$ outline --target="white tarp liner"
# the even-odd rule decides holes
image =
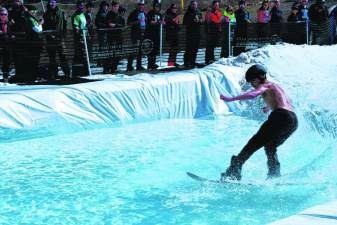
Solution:
[[[168,73],[154,75],[142,74],[130,77],[126,76],[110,76],[101,81],[63,86],[12,86],[4,88],[0,91],[0,131],[1,139],[16,139],[42,132],[46,134],[76,129],[84,129],[109,125],[120,122],[170,118],[193,118],[213,114],[229,112],[228,107],[219,99],[220,91],[225,92],[224,86],[233,94],[237,94],[240,89],[235,73],[229,74],[225,80],[224,65],[211,65],[207,69]]]
[[[270,225],[337,225],[337,201],[336,201],[325,204],[316,206],[312,208],[307,209],[298,214],[279,221],[269,224]]]

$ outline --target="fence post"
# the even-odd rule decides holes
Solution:
[[[232,56],[231,47],[231,23],[229,20],[228,27],[228,57],[231,57]]]
[[[308,46],[309,44],[309,20],[310,19],[306,18],[306,42]]]
[[[45,8],[43,0],[40,1],[42,6],[43,12],[45,12]]]
[[[89,58],[89,54],[86,35],[86,30],[83,30],[83,35],[85,48],[87,63],[87,65],[90,78],[92,74],[91,73],[90,62]]]
[[[160,69],[162,66],[162,61],[163,47],[163,25],[161,22],[160,29]]]

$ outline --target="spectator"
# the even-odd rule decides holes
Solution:
[[[328,10],[326,6],[324,5],[325,1],[325,0],[316,0],[316,2],[310,6],[308,13],[309,18],[311,22],[318,23],[323,23],[327,21],[328,17]]]
[[[132,27],[131,28],[131,40],[133,45],[137,45],[137,58],[136,69],[139,70],[145,70],[142,66],[142,58],[141,45],[144,38],[145,31],[147,23],[147,14],[145,10],[144,1],[140,0],[138,4],[138,8],[131,12],[129,16],[128,15],[127,24]],[[133,66],[133,62],[134,56],[130,56],[128,59],[127,71],[131,71],[134,70]]]
[[[283,16],[283,12],[281,9],[280,5],[280,0],[275,0],[272,8],[270,11],[270,15],[271,31],[271,35],[277,34],[279,36],[281,35],[282,27]]]
[[[12,30],[14,32],[25,32],[26,27],[24,26],[26,25],[25,20],[25,13],[27,9],[24,6],[22,2],[22,0],[14,0],[14,2],[12,6],[12,8],[9,14],[9,20],[12,21],[13,21]]]
[[[39,21],[36,17],[37,11],[37,7],[30,5],[24,7],[28,10],[24,12],[25,24],[25,37],[26,35],[25,43],[21,51],[23,55],[24,64],[25,64],[23,76],[19,76],[11,77],[10,82],[32,82],[36,80],[38,74],[39,68],[40,55],[42,50],[43,44],[43,40],[41,36],[42,32],[42,26],[44,22],[42,18]]]
[[[270,21],[270,14],[268,10],[269,10],[269,4],[268,0],[264,0],[262,3],[260,8],[258,9],[257,14],[258,23],[266,24],[267,23]]]
[[[24,57],[24,54],[22,50],[26,45],[25,41],[26,37],[25,34],[26,30],[25,13],[27,9],[23,5],[21,0],[14,0],[11,10],[9,13],[9,21],[13,22],[12,27],[12,31],[15,36],[15,38],[13,42],[12,49],[13,53],[12,53],[15,70],[15,77],[22,77],[22,80],[25,75],[25,69],[26,65]]]
[[[288,22],[298,22],[299,20],[298,15],[299,9],[297,5],[293,5],[291,9],[291,14],[288,16],[287,21]]]
[[[2,66],[3,80],[6,84],[7,83],[9,78],[9,73],[11,61],[11,56],[10,52],[11,50],[12,40],[14,37],[11,30],[12,26],[12,22],[8,20],[8,12],[6,8],[0,8],[0,58],[2,58]]]
[[[308,18],[308,0],[300,0],[300,5],[297,7],[299,7],[298,18],[299,16],[299,21],[306,21]],[[295,2],[294,4],[296,4]]]
[[[281,9],[280,4],[280,0],[275,0],[274,2],[274,6],[272,8],[270,12],[270,22],[273,23],[282,23],[283,19],[283,11]]]
[[[305,43],[305,36],[304,38],[302,32],[297,32],[302,28],[303,30],[303,26],[298,23],[299,21],[298,13],[299,9],[297,5],[293,5],[291,9],[291,13],[288,17],[287,19],[288,25],[287,23],[288,30],[288,34],[286,40],[287,42],[295,44],[301,44]]]
[[[99,9],[96,15],[95,22],[95,24],[97,29],[99,46],[99,51],[103,51],[107,46],[107,36],[108,20],[107,16],[109,12],[109,4],[108,2],[103,0],[100,4]],[[103,73],[109,73],[109,71],[108,64],[104,61],[106,60],[100,60],[99,63],[102,67],[103,65]]]
[[[212,2],[212,6],[211,10],[207,13],[205,17],[207,41],[206,48],[205,60],[206,64],[210,64],[214,62],[215,61],[214,54],[214,50],[217,45],[218,45],[219,39],[221,36],[221,29],[222,15],[219,6],[219,2],[216,0]]]
[[[160,12],[161,8],[160,4],[159,3],[155,4],[154,3],[154,7],[147,15],[147,20],[146,37],[151,40],[152,40],[153,44],[153,48],[149,55],[148,56],[148,69],[152,70],[158,68],[158,66],[156,63],[156,56],[158,53],[160,45],[160,28],[162,23],[163,25],[163,17]]]
[[[72,16],[72,23],[74,34],[74,54],[72,70],[72,75],[73,77],[84,76],[88,75],[89,71],[88,70],[87,61],[85,57],[84,40],[84,32],[87,37],[86,29],[87,31],[87,24],[86,17],[84,13],[84,3],[80,0],[78,0],[76,4],[77,8],[75,12]]]
[[[236,20],[233,7],[230,5],[228,5],[225,10],[223,14],[224,18],[224,22],[229,23],[235,24],[236,22]]]
[[[239,4],[239,9],[235,11],[235,16],[237,25],[236,26],[234,34],[233,49],[233,55],[236,56],[245,51],[245,47],[247,39],[247,29],[248,23],[250,23],[250,13],[245,10],[246,4],[244,0],[240,0],[238,4]]]
[[[67,23],[65,14],[57,5],[56,0],[49,0],[46,11],[43,15],[44,20],[43,29],[52,31],[46,36],[47,46],[47,50],[49,58],[49,62],[48,77],[49,79],[53,79],[57,76],[58,72],[58,66],[56,60],[56,55],[58,54],[61,66],[62,69],[66,78],[70,78],[70,68],[66,59],[64,45],[65,47],[64,37],[66,33],[67,29]]]
[[[310,22],[310,26],[312,34],[312,44],[321,44],[319,45],[326,44],[330,44],[329,35],[328,10],[327,8],[324,4],[326,0],[316,0],[316,2],[310,6],[308,13],[308,15]]]
[[[229,57],[230,55],[230,49],[228,49],[229,45],[228,44],[228,32],[231,32],[232,29],[229,30],[229,28],[228,24],[231,23],[233,26],[236,22],[236,20],[233,7],[230,5],[228,5],[225,10],[223,15],[224,17],[224,21],[226,24],[224,31],[222,45],[221,53],[221,57]]]
[[[196,0],[192,0],[184,16],[183,23],[186,27],[186,48],[184,58],[184,66],[187,67],[194,67],[196,64],[196,59],[201,37],[200,30],[200,26],[202,22],[202,15],[198,8],[198,4]]]
[[[89,34],[89,38],[90,37],[92,38],[94,34],[94,22],[93,15],[92,11],[94,7],[94,5],[91,1],[87,1],[89,2],[85,5],[85,10],[84,14],[86,19],[86,26]]]
[[[114,56],[111,61],[111,66],[107,69],[111,70],[108,72],[114,73],[117,69],[118,64],[121,58],[120,53],[121,55],[123,37],[122,36],[122,30],[125,26],[125,20],[119,13],[119,5],[116,1],[111,3],[112,10],[108,13],[107,17],[108,21],[108,27],[112,29],[112,30],[108,32],[108,40],[109,46],[113,46],[115,51],[114,52]]]
[[[172,66],[179,67],[179,66],[176,62],[176,57],[179,49],[179,38],[178,40],[179,25],[180,21],[179,16],[177,13],[178,8],[176,4],[171,4],[169,8],[167,10],[165,14],[165,20],[166,36],[166,40],[169,44],[169,53],[168,66]]]
[[[268,0],[263,0],[263,1],[260,8],[258,9],[257,14],[258,23],[257,26],[257,33],[259,40],[260,43],[264,41],[266,40],[264,40],[268,35],[268,33],[269,29],[268,24],[270,21],[269,4]]]

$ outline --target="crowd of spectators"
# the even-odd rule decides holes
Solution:
[[[48,0],[46,10],[41,18],[36,17],[37,8],[30,5],[23,5],[22,0],[13,0],[13,4],[8,9],[2,5],[0,9],[0,56],[2,60],[2,67],[3,77],[6,82],[9,78],[9,70],[12,63],[15,68],[15,75],[10,78],[12,82],[34,81],[39,73],[39,64],[40,56],[44,43],[48,54],[49,62],[46,79],[55,79],[58,75],[58,67],[60,66],[66,78],[88,74],[88,69],[85,52],[83,47],[84,39],[97,34],[99,46],[103,49],[107,45],[113,45],[117,48],[123,44],[122,30],[127,26],[131,28],[130,37],[132,44],[139,46],[138,54],[128,57],[127,71],[134,71],[133,62],[136,58],[136,70],[144,70],[142,63],[141,43],[145,38],[152,41],[152,51],[147,55],[148,61],[147,69],[154,69],[158,68],[156,61],[160,46],[160,29],[162,25],[166,32],[165,40],[169,46],[169,54],[168,65],[178,67],[176,60],[180,45],[178,35],[180,24],[185,25],[185,42],[184,67],[196,67],[196,58],[199,47],[202,32],[201,25],[205,27],[206,46],[205,63],[209,64],[215,61],[214,54],[214,49],[223,39],[222,34],[223,24],[236,24],[234,40],[247,38],[247,27],[249,23],[254,22],[258,23],[257,32],[259,37],[265,36],[266,24],[272,24],[271,28],[275,34],[280,30],[279,24],[283,22],[299,22],[309,20],[318,23],[326,23],[328,16],[328,11],[324,4],[324,0],[317,0],[308,8],[308,0],[298,0],[292,6],[290,15],[284,15],[280,0],[263,0],[256,14],[257,21],[252,21],[251,17],[246,8],[245,0],[239,0],[238,6],[226,5],[223,13],[220,8],[219,1],[214,0],[203,14],[199,8],[197,0],[192,0],[183,16],[179,16],[177,5],[172,3],[162,15],[161,5],[155,0],[151,10],[147,11],[143,0],[138,1],[136,8],[127,15],[126,9],[120,6],[118,2],[110,3],[104,0],[100,1],[98,12],[93,14],[94,4],[90,1],[86,3],[80,0],[76,4],[76,9],[71,18],[71,23],[74,35],[74,55],[71,65],[65,54],[65,35],[67,31],[67,17],[64,11],[58,7],[57,0]],[[121,59],[120,55],[99,61],[104,73],[114,73]],[[235,47],[234,56],[244,51],[244,47]],[[223,47],[222,56],[227,56],[228,50]]]

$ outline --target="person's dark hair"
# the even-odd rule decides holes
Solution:
[[[77,7],[81,5],[82,4],[84,4],[83,1],[79,0],[76,2],[76,5]]]
[[[107,1],[103,0],[100,4],[99,8],[101,9],[105,6],[109,6],[109,3]]]
[[[214,0],[212,3],[212,7],[213,6],[217,3],[219,3],[219,1],[218,0]]]
[[[294,10],[299,10],[299,7],[297,5],[293,5],[291,9]]]
[[[252,80],[257,78],[260,79],[261,82],[264,82],[266,78],[266,75],[267,71],[264,66],[257,64],[252,66],[246,71],[245,78],[247,82],[251,82]]]
[[[238,3],[238,5],[244,5],[245,3],[245,1],[244,0],[240,0]]]
[[[90,1],[88,1],[85,6],[87,7],[85,8],[94,8],[94,4]]]

